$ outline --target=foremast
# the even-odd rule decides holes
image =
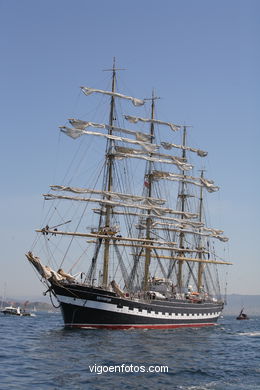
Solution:
[[[113,184],[113,162],[114,158],[112,152],[112,147],[113,143],[112,139],[108,139],[107,146],[107,155],[106,153],[107,163],[106,186],[105,190],[111,193]],[[103,287],[108,287],[108,280],[109,258],[109,250],[110,246],[109,243],[109,239],[104,239],[104,247],[103,270],[103,278],[102,283]],[[109,122],[108,134],[111,135],[113,134],[114,114],[115,104],[115,100],[114,95],[111,95],[110,109]],[[108,229],[110,226],[112,207],[109,205],[105,205],[105,225]],[[112,71],[112,87],[111,89],[112,93],[115,93],[116,87],[116,76],[115,59],[114,59]],[[110,197],[107,198],[110,200]]]
[[[109,137],[107,143],[106,158],[107,164],[106,168],[105,183],[105,191],[109,192],[113,191],[113,175],[114,155],[112,149],[114,144],[114,140]],[[115,119],[115,106],[116,84],[116,72],[120,70],[126,70],[121,68],[116,68],[115,63],[115,56],[113,59],[113,65],[112,69],[108,69],[105,71],[112,71],[112,84],[111,89],[110,112],[109,117],[108,136],[113,136],[113,128]],[[107,288],[109,284],[108,275],[109,266],[110,248],[110,239],[106,238],[104,241],[104,249],[103,266],[102,287]],[[110,229],[111,221],[111,217],[113,206],[109,205],[105,205],[105,228]],[[112,198],[108,195],[107,199],[109,200]]]

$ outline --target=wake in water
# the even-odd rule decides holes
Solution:
[[[239,388],[237,383],[223,382],[217,382],[213,381],[215,382],[206,383],[206,384],[187,386],[180,386],[175,390],[224,390],[222,389],[236,390]],[[258,390],[260,386],[256,385],[252,384],[253,385],[248,385],[246,386],[246,390]]]
[[[260,331],[254,331],[252,332],[239,332],[238,335],[243,336],[256,337],[260,337]]]

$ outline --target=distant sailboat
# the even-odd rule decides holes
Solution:
[[[244,308],[242,308],[242,311],[241,309],[240,313],[236,319],[239,320],[248,320],[249,319],[248,315],[243,312],[244,310]]]
[[[100,95],[105,101],[109,98],[108,124],[72,119],[68,119],[72,127],[62,126],[61,131],[75,140],[80,137],[82,142],[88,137],[87,147],[91,146],[86,155],[89,159],[83,170],[83,186],[79,187],[77,181],[78,174],[73,175],[74,184],[70,182],[65,185],[52,185],[50,192],[44,195],[45,200],[53,204],[53,211],[49,211],[45,226],[36,230],[38,237],[32,248],[37,254],[31,251],[26,254],[28,260],[37,270],[43,283],[47,286],[47,291],[57,299],[62,311],[65,327],[74,328],[104,328],[117,329],[140,328],[168,328],[215,325],[225,305],[221,296],[216,265],[232,264],[216,256],[213,239],[225,242],[229,239],[223,235],[223,231],[207,226],[203,205],[205,192],[214,192],[219,189],[212,180],[205,179],[203,170],[197,177],[186,173],[193,168],[187,158],[193,154],[195,159],[206,157],[208,152],[186,145],[188,126],[163,121],[155,118],[155,104],[158,98],[154,94],[148,99],[139,99],[118,93],[116,89],[116,68],[114,63],[112,70],[112,91],[84,87],[80,88],[85,95]],[[136,108],[150,102],[150,117],[120,115],[118,110],[124,102],[131,102]],[[124,121],[128,122],[127,127],[140,125],[139,129],[125,129]],[[176,133],[181,133],[181,143],[175,141]],[[102,169],[95,170],[102,157]],[[83,259],[87,268],[78,268]],[[68,268],[69,272],[62,271],[64,266]],[[42,258],[49,264],[44,266]],[[98,205],[94,209],[92,203]],[[95,128],[95,132],[88,129]],[[68,203],[71,208],[67,210]]]

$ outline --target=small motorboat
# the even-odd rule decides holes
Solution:
[[[239,320],[247,320],[250,318],[243,312],[244,310],[243,308],[240,313],[236,319]]]
[[[29,312],[24,310],[19,307],[7,306],[9,307],[5,307],[2,311],[3,314],[7,315],[24,316],[29,316],[33,315]]]

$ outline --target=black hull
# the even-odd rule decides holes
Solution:
[[[68,285],[64,286],[54,284],[52,288],[60,304],[65,327],[70,328],[101,328],[118,329],[141,328],[165,328],[192,327],[208,326],[215,325],[223,309],[223,304],[215,302],[193,302],[189,300],[180,300],[172,299],[143,301],[117,297],[115,293],[96,288],[89,287],[78,285]]]

